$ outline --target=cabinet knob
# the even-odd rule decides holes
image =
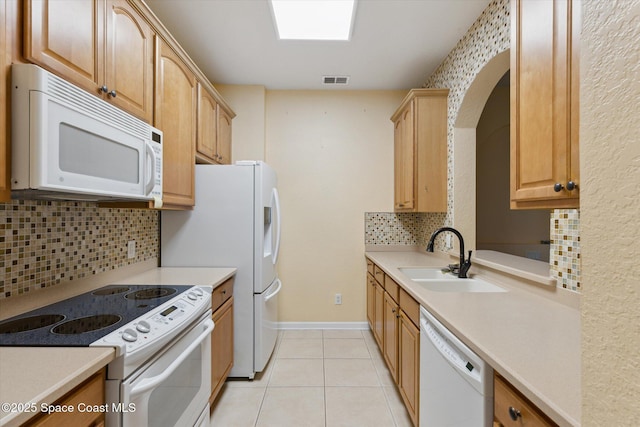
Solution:
[[[515,421],[520,417],[521,417],[521,412],[518,410],[512,407],[509,407],[509,415],[512,420]]]
[[[100,87],[99,90],[100,91],[104,93],[107,93],[108,91],[108,87],[105,85],[104,85]]]
[[[577,186],[574,181],[569,180],[566,186],[567,190],[571,191],[575,189]]]
[[[115,98],[117,94],[115,90],[111,90],[108,94],[108,96],[113,97],[111,98]]]
[[[554,187],[553,188],[555,192],[559,192],[565,187],[560,183],[555,183]]]

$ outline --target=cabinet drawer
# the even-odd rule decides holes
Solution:
[[[368,259],[366,261],[367,265],[367,269],[368,273],[372,274],[373,276],[374,272],[374,265],[372,261]]]
[[[386,274],[384,277],[384,285],[385,289],[389,294],[392,299],[397,303],[399,300],[399,290],[400,288],[398,284],[392,279],[388,276]]]
[[[221,285],[214,289],[212,293],[212,311],[216,311],[219,307],[233,295],[233,287],[234,279],[230,278]]]
[[[384,287],[384,274],[383,270],[378,267],[378,266],[374,264],[374,276],[378,283],[383,287]]]
[[[401,309],[406,313],[408,318],[413,322],[416,327],[419,327],[420,321],[420,307],[417,301],[403,289],[401,287],[399,290],[399,304]]]
[[[524,397],[503,378],[495,374],[494,379],[494,418],[504,427],[538,427],[557,426],[549,419],[535,406]],[[512,413],[516,418],[515,422],[511,417]]]
[[[67,395],[55,403],[55,405],[67,405],[77,409],[81,403],[88,407],[103,405],[105,404],[105,371],[104,369],[99,372],[74,389]],[[27,423],[27,427],[66,426],[97,426],[104,422],[104,414],[100,412],[82,412],[76,411],[72,413],[58,412],[54,412],[39,417],[33,421]]]

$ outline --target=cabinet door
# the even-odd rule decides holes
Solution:
[[[103,39],[104,0],[90,0],[86,1],[66,0],[47,1],[43,0],[25,1],[24,55],[26,59],[40,65],[90,92],[97,94],[104,78],[103,73],[104,47]]]
[[[126,0],[107,0],[106,7],[106,54],[105,85],[108,89],[106,97],[109,101],[145,121],[151,124],[153,117],[153,32],[150,26]],[[115,91],[115,97],[110,94]]]
[[[197,127],[198,131],[196,146],[197,159],[205,163],[212,163],[216,162],[217,134],[217,112],[219,108],[216,102],[209,92],[198,82],[198,123]]]
[[[213,403],[224,383],[230,371],[233,364],[233,296],[224,305],[214,312],[212,317],[215,325],[212,335],[211,344],[212,368],[212,375],[211,380],[212,388],[212,392],[209,403]]]
[[[398,382],[398,336],[399,314],[399,308],[396,302],[391,297],[389,293],[385,292],[384,295],[384,342],[383,355],[384,357],[390,372],[395,382]]]
[[[192,207],[195,203],[195,151],[197,86],[195,77],[193,73],[170,47],[160,38],[156,36],[156,80],[155,103],[155,126],[163,131],[163,205],[170,208]]]
[[[10,110],[9,100],[7,94],[10,89],[10,53],[8,47],[8,31],[15,31],[15,27],[10,24],[7,11],[7,0],[0,0],[0,106],[0,202],[10,201],[10,169],[11,165],[9,124]]]
[[[395,191],[395,210],[412,210],[414,206],[414,142],[413,119],[413,103],[410,103],[406,110],[403,112],[396,123],[394,139]]]
[[[371,275],[367,273],[367,286],[366,290],[367,304],[367,319],[370,327],[373,332],[374,327],[375,311],[375,285],[376,287],[375,279]]]
[[[536,0],[512,0],[511,98],[511,194],[512,208],[525,207],[578,207],[578,189],[569,190],[568,182],[578,183],[577,134],[577,92],[578,87],[577,76],[577,39],[572,39],[573,28],[572,15],[578,12],[572,10],[572,0],[540,1]],[[539,202],[528,205],[522,202]],[[550,201],[546,205],[539,201]],[[561,189],[553,188],[561,184]]]
[[[218,119],[217,123],[218,125],[217,148],[217,162],[221,164],[231,164],[231,153],[232,127],[231,121],[232,119],[224,109],[218,107]]]
[[[375,287],[375,301],[374,330],[373,328],[374,337],[376,340],[380,349],[383,350],[384,317],[384,289],[381,285],[376,282]]]
[[[402,397],[414,425],[418,425],[419,380],[419,330],[411,321],[404,311],[400,311],[399,336],[399,369],[398,386]]]
[[[414,107],[415,155],[415,199],[414,204],[416,212],[447,212],[447,95],[443,96],[424,96],[418,97],[413,101]]]

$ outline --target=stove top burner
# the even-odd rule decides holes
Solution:
[[[110,286],[102,288],[101,288],[91,293],[94,295],[98,296],[113,295],[129,291],[131,288],[127,286]]]
[[[101,314],[74,319],[64,322],[52,328],[51,332],[57,334],[69,335],[74,334],[79,334],[98,330],[115,324],[121,321],[122,317],[118,315],[105,314]]]
[[[140,290],[135,292],[129,293],[124,297],[128,299],[139,300],[145,300],[149,299],[165,297],[173,294],[177,291],[175,289],[166,287],[154,287]]]
[[[0,334],[9,334],[29,331],[50,326],[65,319],[65,316],[57,314],[42,314],[13,320],[0,324]]]
[[[189,285],[160,286],[154,285],[109,285],[14,317],[0,322],[0,346],[88,346],[122,326],[142,316],[193,287]]]

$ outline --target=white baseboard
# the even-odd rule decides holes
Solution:
[[[278,322],[278,329],[283,330],[312,329],[316,330],[327,329],[339,329],[362,330],[366,330],[370,328],[367,322]]]

